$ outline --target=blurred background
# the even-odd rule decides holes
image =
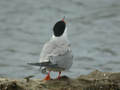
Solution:
[[[52,32],[53,25],[64,16],[66,16],[65,20],[67,24],[68,30],[68,37],[72,46],[74,57],[74,63],[69,72],[65,72],[64,74],[74,78],[82,74],[87,74],[92,71],[97,69],[102,71],[113,72],[120,72],[120,0],[0,0],[0,77],[21,78],[26,76],[33,75],[38,78],[42,78],[45,76],[39,72],[39,68],[27,65],[27,63],[32,62],[38,62],[40,54],[42,47],[46,41],[48,41],[51,36]]]

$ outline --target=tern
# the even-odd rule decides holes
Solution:
[[[43,79],[45,80],[49,80],[51,79],[50,74],[51,71],[56,72],[58,72],[59,73],[57,79],[60,79],[61,75],[60,77],[62,71],[66,71],[69,70],[73,63],[73,56],[70,43],[69,42],[67,35],[67,28],[65,20],[64,19],[66,18],[64,18],[60,20],[56,22],[56,23],[53,27],[53,31],[52,36],[49,41],[45,43],[43,47],[41,52],[40,57],[39,63],[30,63],[28,64],[39,66],[44,68],[41,69],[47,70],[45,71],[49,71],[48,72],[45,78]]]

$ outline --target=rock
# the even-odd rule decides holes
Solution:
[[[62,76],[59,80],[55,79],[47,81],[43,81],[38,79],[33,79],[30,77],[29,81],[26,82],[26,78],[24,79],[14,79],[0,78],[0,90],[120,90],[120,73],[101,72],[97,70],[94,71],[87,75],[82,75],[76,78],[77,79],[72,79],[66,76]]]

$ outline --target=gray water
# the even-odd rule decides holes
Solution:
[[[43,78],[45,76],[39,72],[39,68],[27,65],[27,63],[32,62],[38,62],[41,49],[45,42],[48,41],[51,36],[53,25],[64,16],[66,16],[66,21],[68,29],[68,37],[72,46],[74,57],[74,63],[69,72],[65,72],[64,74],[69,76],[74,77],[78,76],[82,74],[86,74],[96,69],[103,71],[112,72],[120,72],[120,0],[0,0],[0,77],[22,78],[29,75],[34,75],[39,78]]]

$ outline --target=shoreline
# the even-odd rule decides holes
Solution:
[[[120,90],[120,72],[115,73],[109,72],[103,72],[96,70],[87,75],[81,75],[78,77],[74,79],[70,78],[66,76],[62,76],[60,80],[55,79],[47,81],[43,81],[39,79],[32,79],[32,76],[24,79],[16,79],[4,78],[0,78],[0,90]]]

